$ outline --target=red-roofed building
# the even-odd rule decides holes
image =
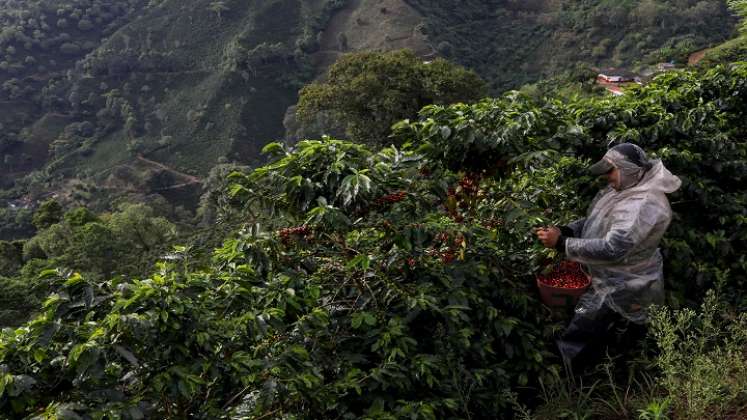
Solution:
[[[626,83],[634,81],[634,77],[628,75],[618,74],[606,74],[600,73],[597,77],[597,81],[602,84],[619,83]]]

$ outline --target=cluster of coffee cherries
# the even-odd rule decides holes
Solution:
[[[433,248],[430,248],[425,251],[426,255],[437,258],[444,264],[447,265],[451,263],[456,259],[457,255],[453,249],[449,248],[445,250],[437,250]]]
[[[447,202],[446,207],[449,214],[456,222],[461,223],[464,221],[464,217],[458,209],[467,210],[474,206],[475,202],[480,190],[480,175],[466,174],[463,178],[458,181],[457,187],[452,187],[448,189],[447,196]]]
[[[504,220],[499,218],[491,218],[489,219],[483,220],[481,223],[482,226],[488,229],[493,229],[497,227],[501,226],[504,224]]]
[[[471,196],[477,194],[479,190],[479,182],[476,178],[469,175],[465,175],[459,182],[459,187],[460,185],[462,192],[466,195]]]
[[[453,262],[456,257],[456,254],[450,249],[448,250],[440,253],[439,256],[442,262],[443,263],[447,265]]]
[[[459,213],[457,207],[463,207],[462,202],[457,196],[455,188],[449,188],[447,194],[447,202],[446,209],[450,217],[458,223],[462,223],[464,221],[464,217]]]
[[[571,289],[579,289],[588,286],[590,280],[581,268],[580,264],[569,261],[561,261],[548,275],[539,275],[538,278],[540,282],[546,285],[555,287]]]
[[[391,194],[386,195],[376,199],[375,203],[378,205],[382,205],[391,204],[403,201],[407,196],[407,192],[403,191],[399,191]]]
[[[443,250],[438,250],[434,247],[428,249],[425,253],[431,256],[439,258],[441,262],[448,265],[456,259],[457,255],[457,249],[463,246],[465,239],[461,234],[456,236],[452,241],[449,234],[445,232],[441,232],[435,236],[435,240],[438,244],[436,245]],[[446,249],[442,248],[446,247]]]
[[[310,227],[306,225],[301,225],[303,226],[292,227],[280,229],[278,232],[278,235],[283,243],[289,243],[296,239],[303,238],[307,238],[312,232]]]

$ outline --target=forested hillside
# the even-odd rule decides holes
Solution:
[[[673,61],[685,64],[690,53],[721,42],[731,37],[736,19],[729,14],[726,2],[716,0],[618,1],[545,1],[541,0],[519,1],[462,1],[457,8],[450,2],[409,0],[426,17],[428,32],[440,53],[478,71],[498,91],[559,74],[572,69],[578,64],[589,64],[601,67],[618,67],[633,68],[638,65]]]
[[[203,179],[214,165],[229,160],[256,162],[264,140],[283,137],[282,118],[303,82],[315,74],[305,51],[315,48],[318,33],[339,5],[336,1],[300,2],[213,2],[197,1],[123,2],[61,2],[10,3],[4,12],[7,25],[3,42],[9,69],[2,74],[7,118],[9,123],[5,125],[0,146],[4,159],[0,162],[6,199],[21,200],[19,207],[34,206],[40,195],[56,192],[66,204],[85,203],[101,209],[115,196],[140,201],[144,194],[159,193],[173,204],[194,208]]]
[[[302,86],[318,77],[343,53],[356,50],[410,48],[427,59],[443,56],[472,68],[487,81],[494,94],[546,76],[556,76],[581,64],[627,66],[664,60],[680,60],[688,52],[720,42],[731,35],[735,23],[722,1],[537,2],[469,1],[460,3],[389,0],[240,1],[176,0],[68,0],[6,1],[2,2],[0,44],[0,151],[2,238],[24,236],[33,233],[28,212],[53,193],[68,206],[83,204],[104,211],[113,197],[128,200],[167,200],[166,212],[175,217],[193,209],[211,168],[223,162],[260,163],[262,145],[285,136],[284,120],[292,125],[292,110]]]

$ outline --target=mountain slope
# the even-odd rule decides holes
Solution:
[[[199,191],[199,183],[185,183],[176,173],[203,178],[215,164],[232,160],[256,165],[262,144],[285,137],[284,119],[290,121],[299,88],[322,74],[345,51],[410,48],[425,58],[443,55],[478,71],[497,92],[567,70],[579,64],[633,66],[642,62],[669,59],[723,40],[733,32],[734,22],[722,0],[691,0],[603,2],[555,0],[522,2],[469,0],[458,3],[411,0],[150,0],[44,0],[26,1],[4,0],[1,4],[0,61],[0,149],[1,197],[18,198],[56,191],[71,201],[106,204],[113,196],[159,193],[175,203],[188,204]],[[146,163],[141,156],[164,167]]]
[[[720,0],[614,1],[580,1],[546,0],[518,1],[494,0],[489,1],[467,0],[456,5],[448,3],[423,0],[408,0],[422,15],[427,16],[427,31],[440,53],[474,69],[492,83],[493,88],[499,91],[571,69],[577,62],[601,66],[630,67],[638,64],[675,60],[683,63],[687,53],[723,41],[732,35],[737,20],[730,13],[725,2]]]

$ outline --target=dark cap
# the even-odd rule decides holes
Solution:
[[[641,168],[648,170],[651,166],[644,151],[637,145],[630,143],[624,143],[615,146],[608,150],[604,157],[589,168],[590,172],[595,175],[601,175],[607,173],[615,167],[613,163],[615,154],[619,158],[620,154],[626,160]]]
[[[589,171],[594,175],[602,175],[607,173],[613,169],[614,165],[609,161],[604,158],[589,167]]]

